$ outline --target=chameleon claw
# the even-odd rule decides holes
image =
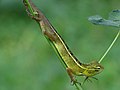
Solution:
[[[29,11],[27,8],[26,11],[29,17],[33,18],[33,16]]]
[[[81,86],[82,84],[81,83],[76,80],[78,79],[73,79],[75,80],[71,80],[71,84],[73,85],[77,84]]]
[[[73,85],[78,84],[81,86],[81,83],[77,81],[78,80],[74,77],[76,76],[73,76],[72,71],[70,68],[66,68],[68,74],[71,80],[71,84]]]
[[[92,83],[92,80],[88,79],[88,81]]]
[[[94,77],[92,77],[93,79],[98,80],[98,78]]]
[[[30,12],[27,8],[26,11],[29,17],[31,17],[31,18],[36,20],[40,20],[39,15],[37,11],[33,13],[35,14],[34,15],[30,13]]]
[[[29,5],[26,1],[27,0],[23,0],[23,2],[26,8],[26,13],[27,11],[28,16],[37,21],[40,21],[41,19],[39,13],[39,12],[35,7],[32,2],[31,4],[30,2],[31,8]]]
[[[83,82],[82,85],[87,81],[89,77],[86,77]]]

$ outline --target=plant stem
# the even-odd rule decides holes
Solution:
[[[30,0],[22,0],[25,1],[27,4],[31,14],[34,16],[35,16],[33,9],[30,4],[29,1]]]
[[[75,84],[74,84],[77,90],[83,90],[82,87],[79,88],[76,82]]]
[[[103,55],[99,61],[100,64],[101,62],[105,57],[108,53],[116,41],[120,34],[120,29],[117,34],[111,44]]]

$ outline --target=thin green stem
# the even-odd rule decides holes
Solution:
[[[27,4],[31,14],[34,16],[35,16],[35,15],[34,11],[29,2],[29,0],[23,0],[26,1],[26,5]]]
[[[99,61],[100,64],[101,62],[105,57],[108,53],[116,41],[120,34],[120,29],[117,34],[111,44],[103,55]]]
[[[80,87],[76,84],[78,83],[76,83],[74,84],[77,90],[83,90],[81,86]]]

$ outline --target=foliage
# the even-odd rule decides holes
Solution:
[[[104,25],[109,26],[120,27],[120,10],[113,10],[109,15],[108,20],[105,19],[98,15],[93,16],[89,17],[89,19],[88,20],[92,22],[94,24]]]

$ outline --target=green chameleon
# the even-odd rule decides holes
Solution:
[[[91,62],[87,64],[82,63],[79,61],[78,60],[69,49],[68,46],[67,46],[62,38],[57,32],[51,24],[39,9],[37,9],[35,5],[29,0],[29,4],[25,1],[27,0],[23,0],[23,2],[25,6],[29,16],[31,16],[41,27],[42,32],[44,35],[56,50],[64,64],[65,64],[66,68],[66,70],[70,78],[72,83],[74,84],[78,83],[74,76],[83,76],[87,77],[84,79],[86,80],[90,77],[92,77],[97,74],[98,74],[104,70],[102,69],[104,69],[102,65],[100,65],[100,63],[96,61]]]

